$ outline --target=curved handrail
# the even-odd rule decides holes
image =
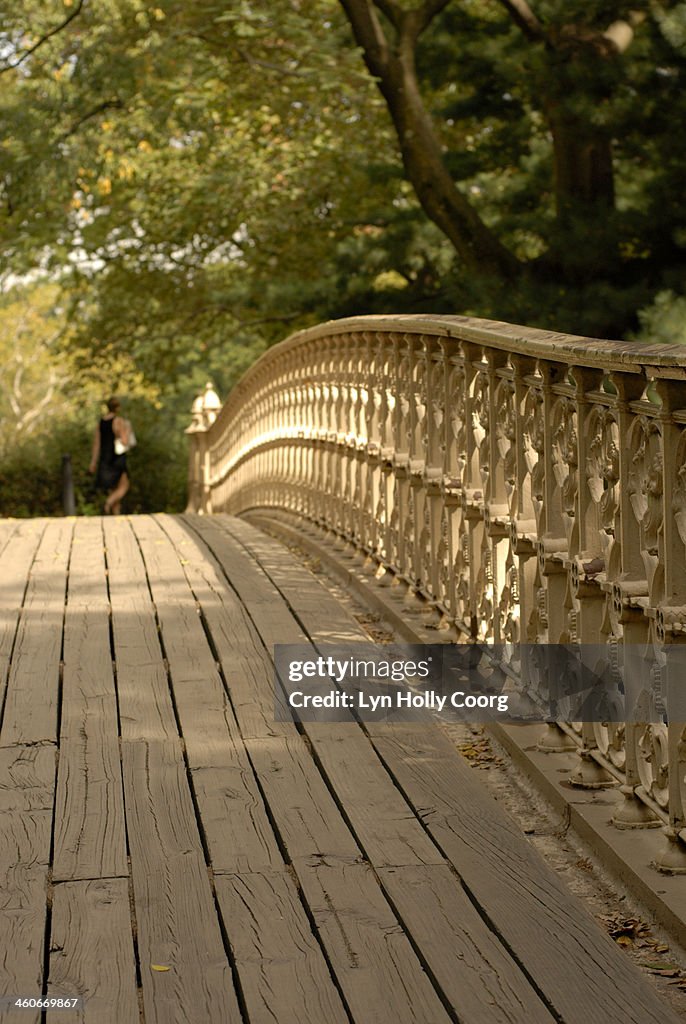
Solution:
[[[587,723],[575,735],[582,755],[577,784],[597,786],[621,779],[626,799],[615,820],[632,825],[655,813],[670,825],[672,864],[681,833],[686,827],[686,797],[666,779],[684,776],[685,727],[664,724],[666,697],[678,685],[663,652],[686,641],[686,349],[680,346],[631,343],[570,336],[526,327],[457,316],[410,315],[362,317],[333,321],[297,333],[266,352],[244,376],[215,416],[216,401],[196,402],[191,437],[190,507],[202,512],[279,508],[307,518],[348,541],[432,611],[437,627],[487,642],[601,644],[611,665],[629,645],[654,650],[655,672],[638,684],[646,725]]]

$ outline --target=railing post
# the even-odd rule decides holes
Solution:
[[[607,571],[610,555],[603,549],[599,534],[598,512],[589,489],[588,470],[598,442],[598,437],[591,437],[593,408],[588,399],[589,392],[599,392],[602,384],[602,371],[574,366],[571,370],[575,384],[575,395],[567,403],[567,419],[573,423],[560,424],[558,444],[568,471],[563,512],[567,514],[568,556],[568,579],[576,611],[576,641],[583,646],[599,645],[607,596],[600,588],[598,576],[601,566]],[[581,734],[580,765],[570,778],[571,784],[588,790],[616,786],[616,779],[592,757],[597,748],[596,728],[593,722],[583,722]],[[621,544],[620,531],[622,520],[620,499],[606,531],[612,545]],[[615,461],[610,456],[604,478],[609,492]],[[617,420],[609,409],[605,413],[611,435]]]
[[[646,564],[647,558],[641,542],[642,524],[632,506],[644,500],[642,481],[631,485],[632,476],[636,478],[637,450],[640,446],[636,438],[637,417],[630,405],[639,399],[644,389],[644,380],[634,375],[616,373],[611,378],[617,390],[616,412],[619,437],[628,442],[619,445],[619,485],[624,488],[618,524],[618,536],[621,554],[621,574],[619,579],[607,582],[608,599],[612,607],[612,615],[621,626],[625,685],[625,693],[630,701],[633,694],[646,687],[645,671],[646,667],[639,654],[650,642],[650,622],[633,598],[642,590],[648,596],[649,586]],[[622,797],[612,816],[612,822],[618,829],[649,828],[660,826],[659,818],[635,795],[641,783],[638,754],[645,726],[632,720],[625,723],[624,747],[625,755],[623,784],[619,787]]]
[[[509,509],[505,471],[505,455],[513,440],[507,436],[513,426],[512,419],[514,397],[510,371],[506,369],[508,358],[506,351],[490,350],[487,356],[488,395],[487,400],[488,435],[488,464],[489,470],[484,493],[484,520],[490,559],[490,569],[493,581],[493,602],[492,637],[494,643],[502,644],[505,639],[503,632],[502,605],[509,540]],[[505,418],[499,415],[505,411]]]
[[[658,641],[665,645],[666,661],[664,672],[666,687],[666,710],[669,722],[667,738],[669,817],[665,832],[667,839],[666,848],[656,861],[657,868],[667,873],[686,874],[686,815],[684,785],[686,770],[686,578],[685,537],[683,518],[686,470],[686,410],[679,408],[684,398],[683,382],[658,381],[656,390],[662,402],[659,418],[662,424],[663,438],[663,456],[662,489],[664,518],[662,528],[662,540],[664,559],[664,605],[656,611],[656,631]]]

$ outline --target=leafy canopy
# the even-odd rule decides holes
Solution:
[[[124,352],[155,386],[184,400],[212,372],[221,390],[267,344],[294,328],[329,316],[388,310],[462,311],[598,334],[621,334],[637,325],[637,312],[660,294],[682,295],[686,217],[683,200],[686,4],[672,0],[515,0],[207,0],[193,5],[184,0],[66,0],[61,4],[0,0],[3,27],[0,168],[0,244],[15,275],[40,267],[64,288],[72,328],[68,342],[87,366],[96,352],[108,363]]]

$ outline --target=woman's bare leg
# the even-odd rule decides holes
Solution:
[[[109,493],[105,506],[106,513],[119,515],[121,512],[121,501],[128,491],[130,486],[130,482],[127,474],[123,473],[120,478],[115,489]]]

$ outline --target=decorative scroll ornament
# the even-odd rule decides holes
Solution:
[[[668,783],[669,765],[668,733],[666,725],[652,723],[646,725],[637,743],[639,777],[647,793],[657,802],[660,807],[667,808],[669,803]]]
[[[632,431],[633,449],[627,490],[634,515],[642,531],[642,547],[648,554],[657,556],[658,551],[658,536],[663,520],[662,498],[663,494],[663,466],[662,439],[658,424],[641,417],[636,422]]]
[[[516,451],[516,424],[517,418],[515,404],[515,393],[513,381],[505,380],[500,383],[497,392],[497,410],[495,427],[496,441],[499,456],[502,462],[504,478],[509,497],[516,486],[516,470],[517,466]]]
[[[356,464],[351,458],[350,467],[350,474],[354,481],[353,486],[352,511],[356,516],[360,514],[362,510],[362,479],[361,466]]]
[[[431,403],[431,411],[434,430],[441,434],[443,430],[445,415],[445,363],[442,354],[437,358],[431,361],[430,383]],[[440,447],[445,451],[445,444]],[[462,397],[464,402],[464,394]]]
[[[532,386],[528,392],[524,407],[524,428],[523,433],[524,461],[530,481],[532,501],[537,520],[540,514],[544,496],[545,465],[544,460],[545,433],[546,429],[544,414],[542,393]]]
[[[446,485],[452,489],[461,487],[463,483],[463,476],[467,458],[466,390],[466,379],[463,365],[456,365],[451,369],[448,381],[448,412],[450,421],[448,439],[448,447],[445,479]]]
[[[681,435],[677,450],[675,483],[673,493],[672,507],[678,532],[682,542],[686,547],[686,430]]]
[[[474,392],[472,402],[472,433],[475,445],[478,450],[479,467],[484,497],[488,492],[488,483],[490,470],[489,443],[489,382],[486,373],[482,371],[476,375],[474,383]]]
[[[378,498],[374,514],[377,523],[382,533],[387,523],[386,487],[386,482],[382,478],[379,488]]]
[[[519,580],[517,568],[513,563],[507,566],[505,584],[501,592],[499,607],[501,626],[501,638],[505,643],[518,644],[521,638],[520,621],[519,588]]]
[[[424,509],[422,519],[422,528],[419,537],[419,547],[421,562],[421,574],[422,582],[429,588],[431,584],[432,574],[431,528],[430,509],[430,503],[428,499],[424,498]]]
[[[578,488],[578,441],[576,413],[572,399],[562,398],[556,403],[553,420],[553,441],[552,445],[553,463],[553,470],[560,492],[562,508],[567,517],[571,518],[575,516]]]
[[[463,622],[469,622],[471,613],[470,594],[470,538],[468,532],[462,532],[459,538],[459,542],[454,560],[453,568],[455,583],[455,600],[456,604],[455,611],[456,617]]]
[[[606,409],[596,408],[591,416],[590,425],[592,435],[586,467],[586,475],[591,496],[599,507],[601,528],[609,536],[614,536],[615,528],[615,518],[620,506],[619,469],[619,432],[617,424],[611,413]]]
[[[411,393],[411,361],[407,343],[402,343],[400,351],[400,356],[397,368],[397,377],[395,381],[396,395],[396,409],[399,417],[398,428],[398,437],[400,450],[406,451],[411,450],[412,435],[410,411]]]
[[[413,565],[413,550],[415,534],[415,507],[414,488],[409,487],[407,493],[407,502],[404,521],[401,526],[404,544],[405,560],[405,570],[409,575],[414,576]]]
[[[389,543],[390,547],[389,556],[391,564],[398,567],[400,563],[400,530],[399,497],[400,483],[396,477],[393,483],[393,492],[392,509],[389,524]]]
[[[623,771],[626,761],[626,726],[622,721],[615,723],[594,723],[594,733],[599,751],[618,769]]]
[[[495,586],[493,567],[493,559],[490,546],[484,545],[481,552],[480,566],[476,582],[476,595],[478,626],[478,638],[481,642],[494,640]]]
[[[548,618],[547,591],[545,587],[539,586],[536,592],[536,612],[538,624],[540,628],[537,632],[540,632],[542,640],[544,638],[548,627]]]
[[[427,362],[428,354],[425,349],[424,351],[415,355],[414,378],[415,382],[414,391],[415,413],[415,421],[420,429],[423,441],[428,437],[426,430],[421,430],[423,424],[426,416],[428,405],[427,382]]]
[[[441,511],[439,542],[436,555],[439,568],[438,577],[439,594],[437,596],[440,603],[445,607],[449,608],[451,604],[450,597],[452,581],[451,577],[450,554],[450,514],[444,504]]]

